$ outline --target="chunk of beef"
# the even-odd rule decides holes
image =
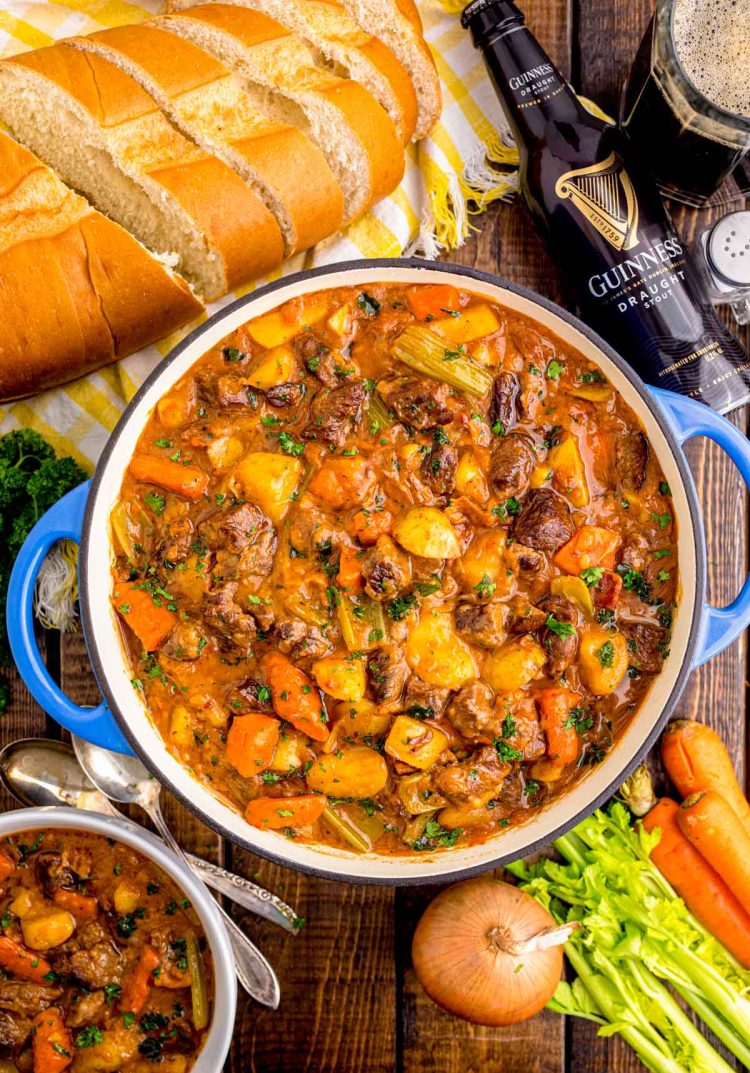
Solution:
[[[450,496],[454,489],[458,456],[455,447],[449,444],[435,444],[423,458],[420,469],[422,478],[431,489],[436,496]]]
[[[544,611],[530,603],[525,597],[516,596],[509,603],[507,626],[508,632],[516,634],[527,634],[542,628],[546,621],[547,615]]]
[[[245,548],[240,555],[237,567],[237,577],[246,585],[254,586],[271,573],[278,541],[275,529],[270,528],[263,531],[255,542]],[[252,609],[257,619],[264,614],[264,608],[256,606]],[[266,621],[262,628],[267,629],[274,618],[266,616]]]
[[[373,547],[366,552],[361,561],[361,569],[365,584],[365,592],[374,600],[381,601],[392,598],[409,587],[411,580],[411,564],[408,556],[387,536],[381,536]]]
[[[214,389],[216,403],[223,408],[248,405],[247,381],[237,375],[225,375],[217,378]]]
[[[0,982],[0,1010],[8,1011],[19,1017],[33,1017],[47,1008],[62,996],[62,989],[18,980],[9,979]]]
[[[409,674],[409,669],[399,647],[395,645],[386,645],[374,651],[370,656],[367,663],[367,677],[370,689],[376,702],[381,703],[398,700],[403,690],[404,685]]]
[[[221,549],[239,553],[257,541],[262,533],[270,527],[271,523],[259,507],[251,503],[244,503],[226,510],[217,510],[199,525],[199,536],[213,550]]]
[[[400,422],[420,430],[450,424],[454,418],[452,411],[446,406],[446,401],[449,396],[448,386],[426,378],[399,377],[393,380],[379,382],[378,391],[389,409],[393,410]]]
[[[297,554],[308,557],[313,557],[317,555],[321,547],[331,546],[340,536],[327,514],[310,499],[303,497],[292,516],[289,525],[289,538],[291,545]]]
[[[416,675],[412,674],[407,683],[403,703],[403,707],[406,712],[413,712],[421,716],[433,718],[438,718],[442,715],[450,695],[450,690],[428,684]]]
[[[57,958],[55,962],[55,970],[58,974],[73,976],[93,990],[109,983],[121,984],[123,967],[120,954],[113,942],[105,939],[84,950],[80,950],[62,958]]]
[[[305,392],[305,385],[300,382],[289,382],[273,386],[266,391],[264,395],[266,403],[272,407],[281,409],[298,405],[304,396]]]
[[[98,990],[80,997],[79,1001],[71,1009],[67,1017],[67,1023],[70,1028],[76,1028],[91,1024],[95,1024],[102,1019],[106,1009],[106,999],[104,990]]]
[[[337,364],[330,347],[322,340],[312,332],[307,332],[295,339],[294,344],[295,354],[309,372],[321,383],[329,387],[336,387],[340,382],[336,369]]]
[[[331,648],[331,644],[318,627],[309,625],[297,618],[290,618],[279,623],[274,632],[274,638],[277,646],[282,652],[290,654],[294,663],[305,658],[317,659],[327,654]]]
[[[494,708],[494,696],[491,688],[477,678],[463,686],[452,699],[447,710],[447,718],[463,737],[472,742],[487,742],[500,733],[502,717],[498,718]]]
[[[637,622],[627,623],[621,622],[620,627],[626,638],[630,655],[630,662],[641,671],[651,674],[656,673],[661,669],[663,659],[662,652],[666,637],[665,630],[655,624]]]
[[[516,540],[505,549],[504,556],[510,568],[515,575],[535,575],[543,571],[546,565],[545,555],[534,549],[526,546]]]
[[[32,1027],[32,1018],[20,1016],[9,1011],[0,1010],[0,1057],[12,1057],[22,1046],[30,1034]],[[10,1066],[9,1069],[14,1070],[16,1066]]]
[[[536,760],[546,753],[546,740],[540,724],[536,703],[533,698],[521,690],[498,697],[496,704],[498,714],[503,717],[499,736],[511,748],[522,754],[521,758],[524,762]]]
[[[170,658],[180,661],[193,661],[199,657],[206,641],[202,632],[193,622],[181,622],[177,623],[170,636],[162,647],[162,651]]]
[[[318,441],[331,446],[341,446],[360,421],[363,407],[367,397],[367,390],[363,380],[355,380],[335,388],[320,392],[314,399],[311,408],[311,419],[301,433],[302,439]]]
[[[543,603],[543,610],[547,617],[544,622],[549,622],[550,617],[555,620],[556,629],[546,626],[541,633],[541,641],[548,658],[548,672],[551,677],[557,678],[561,676],[574,660],[578,649],[578,638],[576,628],[578,621],[578,613],[573,603],[563,595],[551,595]],[[568,627],[572,632],[565,632]]]
[[[231,691],[228,698],[229,704],[233,711],[238,712],[250,710],[272,711],[272,706],[269,688],[261,680],[249,677]]]
[[[489,746],[478,749],[465,760],[446,766],[437,773],[434,779],[435,789],[454,804],[465,804],[480,808],[499,792],[506,777],[511,769],[509,764],[500,760],[495,747]]]
[[[617,436],[615,442],[615,458],[616,476],[621,487],[626,490],[635,492],[640,490],[645,482],[649,455],[649,445],[646,437],[642,431],[621,431]]]
[[[575,525],[571,516],[570,509],[565,499],[550,489],[541,488],[531,490],[526,497],[513,529],[513,535],[520,543],[541,550],[554,552],[572,536],[575,530]]]
[[[159,550],[158,555],[169,564],[176,564],[186,559],[190,551],[193,540],[193,523],[188,517],[174,519],[164,527],[164,538]]]
[[[505,636],[504,620],[505,612],[503,605],[497,602],[487,603],[462,603],[457,606],[454,614],[457,631],[470,641],[486,648],[495,648],[501,644]]]
[[[58,851],[46,850],[36,855],[34,861],[34,876],[46,897],[51,898],[58,889],[75,890],[79,877],[70,869],[62,866],[62,856]]]
[[[257,632],[257,623],[251,614],[245,612],[235,603],[234,596],[237,586],[233,581],[206,595],[203,602],[203,617],[206,624],[217,636],[224,647],[236,646],[242,648],[247,648],[255,641]]]
[[[489,472],[491,484],[497,494],[504,497],[516,497],[526,490],[531,474],[536,462],[536,454],[532,440],[524,433],[512,433],[497,439],[491,453]]]
[[[489,425],[494,429],[501,425],[500,433],[503,434],[508,431],[517,420],[517,400],[519,392],[519,384],[517,376],[513,372],[501,371],[494,378],[488,416]]]

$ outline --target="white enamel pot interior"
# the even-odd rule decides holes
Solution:
[[[70,829],[88,832],[123,843],[142,854],[165,872],[186,895],[199,917],[212,955],[215,981],[213,1017],[206,1040],[190,1073],[217,1073],[227,1056],[233,1035],[237,998],[237,989],[233,956],[226,931],[213,899],[207,889],[162,841],[149,832],[126,820],[67,807],[21,809],[0,814],[0,838],[36,830]]]
[[[652,745],[685,684],[696,643],[703,597],[705,552],[695,492],[685,459],[657,403],[625,362],[595,334],[561,308],[520,287],[465,267],[410,260],[353,262],[316,269],[283,279],[228,306],[184,340],[147,380],[122,417],[97,468],[87,506],[81,552],[81,606],[86,638],[98,682],[128,741],[153,773],[207,824],[241,846],[284,864],[326,877],[362,882],[397,884],[424,883],[475,873],[525,854],[550,841],[609,797]],[[158,400],[209,349],[242,324],[293,297],[338,286],[365,286],[379,282],[408,283],[449,283],[487,297],[509,310],[525,315],[599,366],[639,418],[671,489],[674,514],[678,522],[681,589],[679,608],[675,613],[670,655],[635,717],[602,763],[588,770],[580,780],[535,815],[484,844],[438,852],[386,858],[318,845],[301,844],[277,833],[248,826],[243,817],[197,782],[166,748],[134,686],[109,598],[112,554],[108,516],[118,497],[122,480],[140,434]]]

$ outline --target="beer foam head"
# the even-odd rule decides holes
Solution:
[[[750,0],[677,0],[674,13],[674,41],[677,54],[685,72],[696,88],[713,103],[729,112],[750,116]]]

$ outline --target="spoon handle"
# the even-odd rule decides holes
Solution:
[[[217,908],[224,919],[234,954],[235,968],[238,980],[247,993],[261,1004],[277,1009],[280,999],[280,987],[274,971],[263,955],[221,906],[217,904]],[[147,812],[164,840],[192,870],[192,864],[176,840],[164,819],[157,801],[153,800],[149,802],[142,800],[141,804]]]
[[[251,912],[266,919],[292,933],[296,933],[299,919],[293,909],[280,898],[247,879],[191,854],[186,854],[189,864],[205,884]],[[81,792],[76,802],[77,807],[121,818],[122,814],[105,795],[97,790]]]

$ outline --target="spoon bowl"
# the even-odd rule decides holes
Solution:
[[[73,747],[80,766],[95,786],[110,799],[125,804],[143,804],[145,795],[150,799],[158,798],[160,788],[144,765],[136,757],[120,753],[115,753],[73,735]]]

